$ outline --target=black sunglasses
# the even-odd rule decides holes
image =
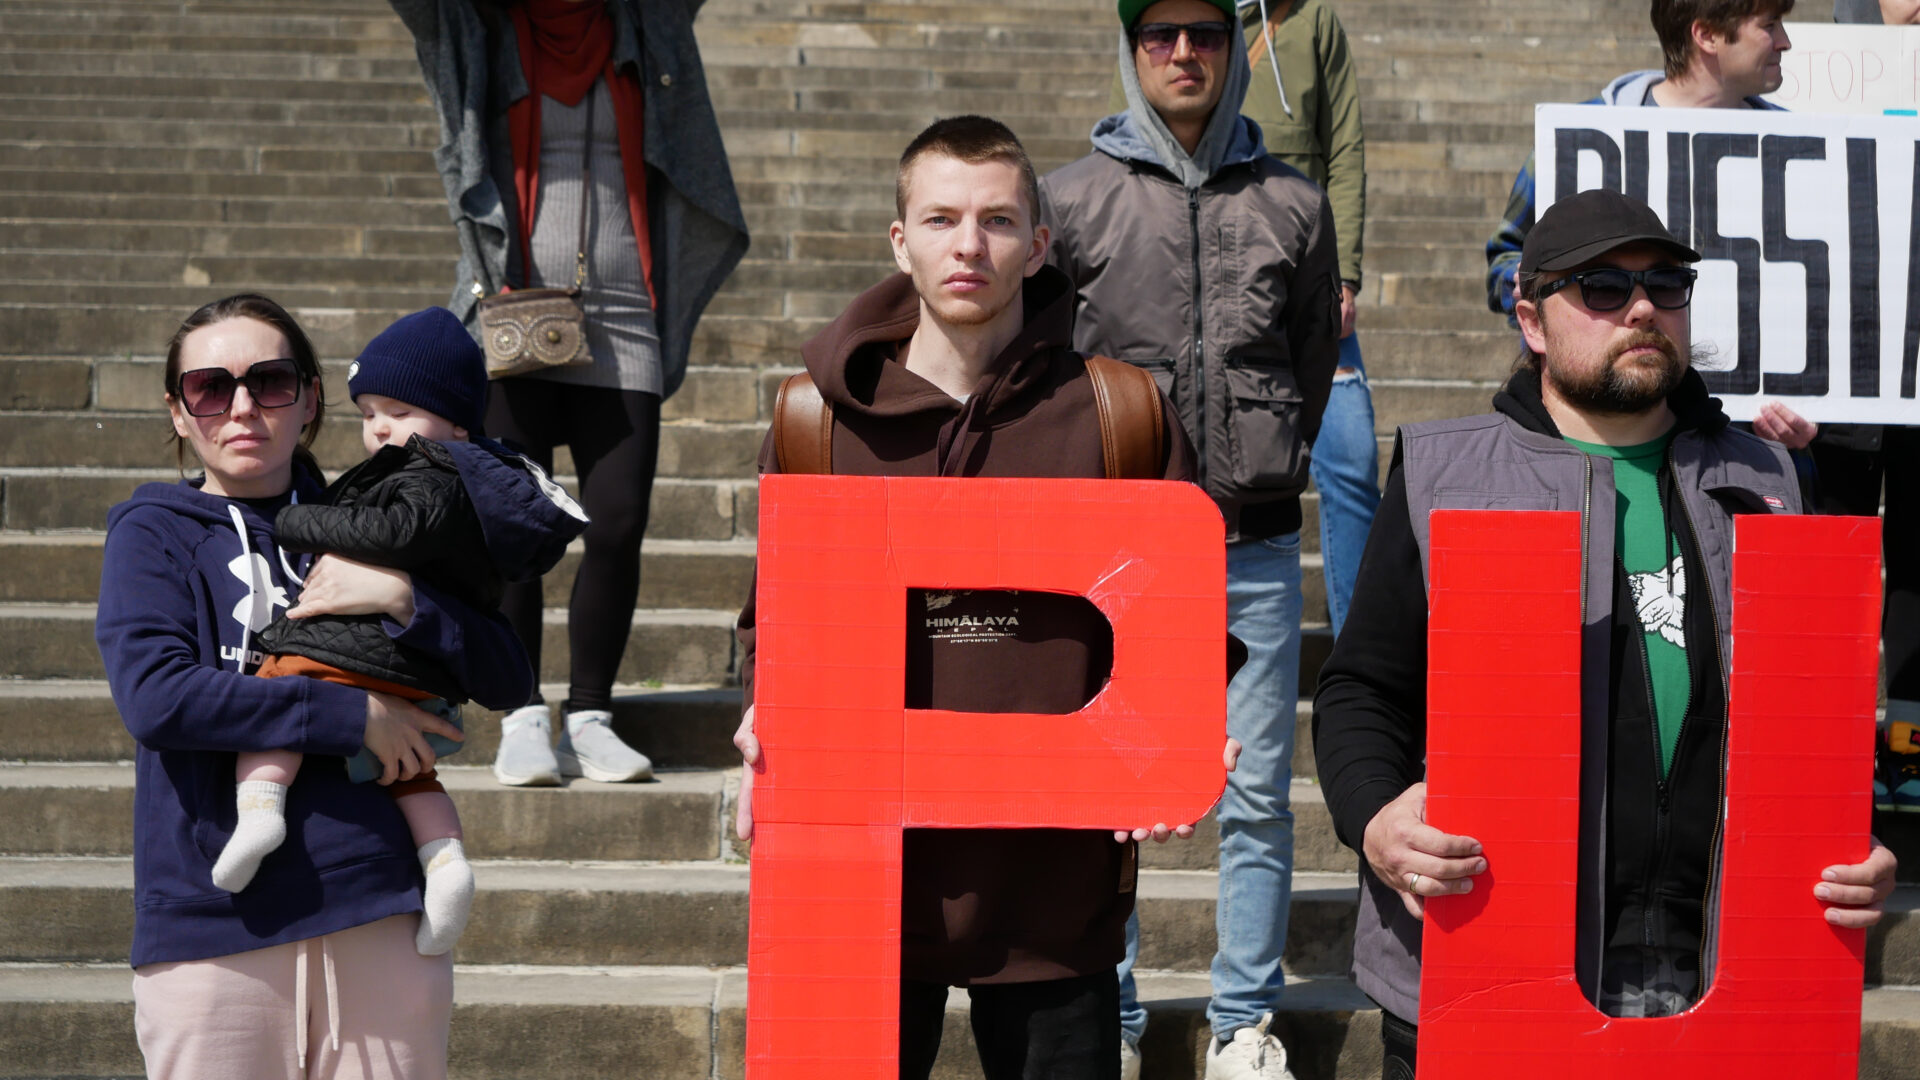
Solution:
[[[1133,32],[1135,40],[1157,59],[1165,57],[1173,52],[1181,35],[1185,34],[1193,51],[1197,53],[1214,53],[1226,47],[1229,40],[1230,26],[1224,21],[1206,21],[1191,24],[1153,23],[1137,26]]]
[[[242,376],[236,377],[226,369],[217,367],[197,369],[183,373],[179,379],[179,397],[187,413],[195,417],[208,417],[224,414],[231,407],[235,386],[244,383],[252,400],[258,407],[272,409],[293,405],[299,400],[302,380],[296,360],[288,358],[257,361]]]
[[[1538,293],[1541,300],[1573,284],[1579,284],[1584,305],[1594,312],[1610,312],[1626,306],[1630,302],[1636,283],[1644,288],[1649,301],[1658,309],[1677,310],[1688,306],[1697,274],[1695,269],[1678,267],[1655,267],[1647,270],[1631,271],[1615,268],[1597,268],[1574,272],[1567,277],[1543,285]]]

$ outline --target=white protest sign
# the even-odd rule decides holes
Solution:
[[[1669,229],[1703,254],[1691,310],[1692,341],[1710,354],[1701,372],[1735,419],[1751,419],[1766,400],[1780,400],[1814,421],[1920,424],[1915,365],[1920,353],[1920,183],[1915,183],[1920,123],[1911,118],[1631,107],[1544,105],[1536,107],[1536,204],[1541,213],[1560,196],[1602,186],[1648,202]]]
[[[1782,86],[1765,99],[1795,112],[1920,115],[1920,26],[1849,25],[1790,23],[1785,27],[1793,46],[1782,58]]]

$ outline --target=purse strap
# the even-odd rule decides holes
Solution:
[[[593,208],[593,90],[588,90],[588,129],[580,147],[580,231],[574,235],[574,286],[567,291],[578,297],[588,282],[588,211]],[[528,231],[528,241],[520,250],[520,281],[527,282],[531,289],[534,281],[534,245],[532,231]],[[534,208],[520,208],[520,213],[534,213]],[[541,108],[537,101],[533,108]],[[541,154],[537,147],[533,154]]]

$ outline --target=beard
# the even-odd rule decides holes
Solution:
[[[1559,396],[1569,404],[1584,411],[1607,414],[1628,415],[1643,412],[1664,402],[1678,384],[1686,369],[1678,346],[1669,336],[1654,330],[1640,330],[1610,348],[1603,364],[1595,371],[1570,374],[1547,364],[1549,375]],[[1658,350],[1658,358],[1625,359],[1626,351],[1649,346]]]

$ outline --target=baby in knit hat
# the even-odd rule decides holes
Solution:
[[[587,522],[584,512],[532,462],[481,435],[488,385],[483,354],[458,319],[444,308],[430,308],[401,318],[371,341],[349,369],[348,392],[362,414],[362,440],[370,457],[328,486],[321,505],[289,505],[276,516],[275,533],[283,552],[323,553],[406,571],[472,608],[477,618],[497,609],[505,583],[536,579],[556,564]],[[396,695],[457,724],[465,691],[435,659],[401,640],[404,629],[382,614],[289,618],[283,613],[256,640],[268,657],[256,674],[265,677],[305,676]],[[456,810],[433,769],[389,787],[412,834],[425,876],[422,919],[415,945],[424,956],[450,951],[466,924],[475,885]],[[240,892],[285,838],[285,793],[304,763],[301,752],[274,749],[237,755],[237,826],[211,872],[217,887]],[[383,764],[365,747],[344,764],[351,779],[364,782],[382,776]],[[437,757],[455,752],[459,744],[435,734],[426,736]],[[338,768],[330,758],[308,767]]]

